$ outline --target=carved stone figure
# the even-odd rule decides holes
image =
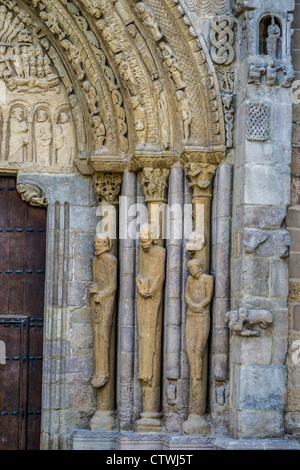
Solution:
[[[161,132],[163,145],[165,149],[168,149],[170,145],[170,120],[167,102],[166,97],[161,80],[154,80],[153,84],[155,88],[155,92],[157,97],[157,103],[158,107],[159,117],[161,128]]]
[[[61,112],[58,118],[58,122],[56,126],[55,142],[56,156],[56,162],[58,165],[63,167],[70,166],[74,157],[75,151],[73,141],[73,130],[72,125],[70,121],[70,117],[69,113],[65,112]]]
[[[51,31],[58,36],[59,40],[60,40],[64,39],[66,35],[64,31],[61,29],[55,16],[56,15],[54,15],[50,13],[46,13],[45,11],[41,11],[43,12],[40,12],[40,17],[44,20]]]
[[[213,291],[213,277],[204,273],[202,265],[199,259],[192,259],[187,264],[190,274],[187,280],[185,296],[187,305],[186,336],[186,347],[189,360],[190,370],[190,389],[189,416],[183,425],[183,431],[188,434],[206,434],[208,431],[208,426],[204,418],[206,406],[207,368],[206,361],[207,345],[210,328],[210,307]]]
[[[184,142],[185,144],[187,142],[190,135],[190,126],[192,119],[192,113],[191,113],[189,104],[185,94],[182,90],[178,90],[176,93],[176,97],[178,102],[179,102],[179,107],[183,126],[183,130]]]
[[[159,46],[162,52],[163,57],[166,65],[172,78],[178,89],[182,89],[186,87],[186,83],[184,81],[182,76],[183,72],[183,70],[179,64],[176,58],[170,45],[164,42],[159,42]]]
[[[36,156],[36,163],[40,166],[49,166],[51,163],[51,152],[52,132],[52,128],[47,111],[43,109],[37,111],[34,129],[35,140]]]
[[[156,238],[152,228],[147,224],[143,224],[140,229],[140,239],[139,272],[136,280],[137,288],[137,319],[139,335],[139,377],[142,387],[142,398],[143,410],[140,418],[136,423],[136,430],[160,430],[160,416],[159,412],[160,404],[161,331],[162,327],[162,310],[163,288],[165,276],[165,261],[166,253],[164,248],[157,245]]]
[[[11,113],[10,128],[9,148],[8,161],[16,163],[24,163],[26,155],[26,151],[29,141],[28,125],[25,119],[23,107],[14,107]]]
[[[157,78],[158,78],[158,71],[155,62],[145,40],[134,24],[132,23],[127,26],[127,30],[134,40],[143,60],[143,61],[151,75],[153,80]]]
[[[87,96],[87,99],[90,111],[92,115],[97,114],[99,111],[99,107],[98,109],[99,102],[96,90],[95,89],[91,84],[89,81],[84,81],[82,86]]]
[[[249,326],[257,324],[263,329],[265,329],[273,323],[273,315],[269,311],[265,310],[256,310],[252,309],[240,308],[240,309],[231,311],[226,314],[226,321],[230,330],[241,336],[250,337],[255,337],[260,336],[260,331],[250,329]]]
[[[76,46],[75,46],[69,41],[65,39],[61,42],[61,43],[63,47],[67,52],[68,50],[68,57],[76,73],[79,80],[83,80],[85,75],[85,72],[82,66],[81,57],[80,59],[80,54]]]
[[[122,46],[115,33],[111,27],[109,26],[105,20],[101,19],[97,23],[98,28],[102,31],[102,35],[108,46],[114,54],[116,54],[122,51]]]
[[[281,31],[279,25],[275,24],[275,20],[273,16],[272,18],[271,23],[268,28],[268,35],[266,41],[266,45],[267,55],[272,56],[270,57],[276,58],[278,54],[278,43],[281,35]]]
[[[101,150],[105,141],[106,137],[106,130],[104,125],[101,119],[98,115],[96,115],[92,117],[93,130],[94,136],[94,141],[95,151]]]
[[[17,186],[17,190],[21,196],[22,200],[28,203],[33,206],[40,207],[44,207],[48,205],[47,199],[46,198],[42,190],[38,187],[33,184],[25,183],[18,183]]]
[[[92,319],[94,335],[94,355],[95,359],[94,376],[92,380],[92,385],[96,388],[102,388],[110,378],[110,358],[111,336],[113,321],[115,310],[115,295],[117,287],[117,258],[110,253],[112,246],[111,241],[106,233],[98,234],[94,239],[95,255],[93,262],[93,283],[90,288],[92,311]]]
[[[161,32],[157,22],[157,20],[154,14],[150,8],[145,4],[145,3],[141,2],[136,5],[136,9],[137,11],[140,15],[144,23],[148,26],[155,41],[159,41],[163,36],[162,32]]]
[[[138,144],[143,147],[145,145],[147,136],[147,125],[145,109],[141,106],[141,95],[137,95],[131,98],[132,107],[133,107],[134,126],[136,133]]]

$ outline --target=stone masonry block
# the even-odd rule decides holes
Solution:
[[[234,392],[234,405],[237,410],[249,410],[280,411],[284,411],[286,404],[286,388],[287,370],[285,366],[273,366],[244,365],[235,367],[234,378],[235,389]]]
[[[231,348],[231,361],[234,363],[246,365],[270,365],[272,358],[272,338],[267,336],[251,337],[247,338],[239,336],[234,334],[232,337]]]
[[[240,274],[242,277],[242,291],[245,295],[262,296],[269,297],[269,278],[270,270],[269,261],[264,259],[258,258],[249,258],[244,258],[242,266],[242,270]]]
[[[283,414],[279,412],[256,412],[240,411],[236,413],[236,422],[237,436],[241,439],[247,439],[245,438],[254,439],[277,438],[282,437],[284,432],[284,421]]]

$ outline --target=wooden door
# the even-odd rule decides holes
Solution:
[[[0,385],[0,450],[10,450],[23,449],[34,450],[39,449],[41,410],[42,364],[43,354],[43,325],[46,237],[46,212],[44,208],[33,207],[23,201],[16,189],[16,182],[14,177],[0,176]]]

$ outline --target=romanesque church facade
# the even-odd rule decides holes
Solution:
[[[300,449],[300,3],[289,0],[0,0],[0,423],[0,449],[117,449]]]

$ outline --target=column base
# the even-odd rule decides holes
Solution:
[[[135,432],[162,432],[161,418],[161,414],[159,413],[141,413],[140,418],[140,419],[135,422]]]
[[[96,430],[111,431],[116,429],[115,416],[115,412],[113,411],[96,411],[95,415],[93,417],[89,422],[89,426],[91,430]]]
[[[188,418],[183,424],[183,426],[182,430],[184,434],[188,434],[204,436],[208,435],[210,431],[210,427],[206,420],[203,416],[195,415],[190,414]]]

